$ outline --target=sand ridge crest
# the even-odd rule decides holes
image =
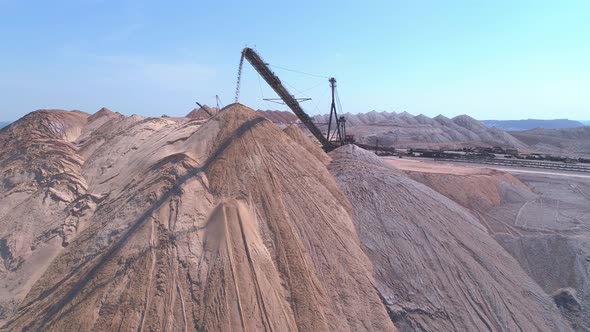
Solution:
[[[43,264],[39,274],[30,279],[30,289],[20,288],[22,296],[11,303],[1,303],[7,310],[4,328],[10,330],[26,329],[55,331],[72,330],[311,330],[318,331],[395,330],[371,282],[370,263],[360,248],[350,217],[350,206],[321,162],[272,123],[242,105],[233,103],[205,122],[179,122],[168,118],[112,117],[98,127],[86,127],[84,139],[75,143],[52,137],[48,144],[63,146],[63,153],[76,157],[72,172],[84,184],[75,189],[70,180],[62,182],[73,201],[69,203],[27,194],[7,193],[1,204],[24,198],[30,206],[39,206],[28,213],[11,206],[7,212],[21,216],[20,227],[26,226],[33,238],[8,238],[6,243],[15,260],[26,262],[34,256]],[[45,189],[46,183],[3,173],[4,178],[18,185]],[[52,204],[55,215],[40,219],[33,211],[47,211],[46,203]],[[1,228],[1,238],[20,235],[18,230]],[[18,268],[3,273],[16,281],[24,271]],[[23,252],[13,245],[19,242],[30,248]],[[66,246],[62,244],[66,227],[69,231]],[[11,219],[1,218],[0,226],[4,227]],[[58,235],[38,238],[38,232]],[[64,167],[63,160],[55,159],[58,167]]]

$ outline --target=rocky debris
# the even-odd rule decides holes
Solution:
[[[11,190],[25,182],[19,192],[2,192],[0,199],[0,248],[4,263],[1,278],[5,329],[58,331],[81,330],[217,330],[396,331],[372,283],[371,264],[361,248],[350,215],[351,207],[326,168],[318,151],[314,155],[276,126],[242,105],[232,104],[204,123],[197,121],[181,122],[172,119],[112,116],[98,128],[85,126],[96,121],[80,121],[79,141],[53,134],[47,143],[62,147],[59,157],[66,156],[71,160],[56,157],[56,167],[71,176],[60,180],[59,191],[70,191],[57,200],[50,196],[42,203],[45,191],[37,192],[34,188],[49,182],[42,179],[51,175],[44,167],[44,176],[29,175],[2,168],[1,172],[11,172],[6,189]],[[40,156],[26,151],[19,154],[34,164]],[[0,164],[4,168],[16,152],[7,151]]]
[[[586,331],[590,330],[590,284],[590,237],[586,235],[560,235],[538,234],[522,236],[510,236],[499,234],[495,237],[519,262],[524,269],[548,294],[552,294],[555,302],[563,313],[568,319],[576,331]]]
[[[353,220],[365,252],[372,261],[375,285],[394,322],[403,331],[469,331],[486,330],[509,331],[567,331],[571,329],[552,300],[526,273],[514,258],[499,245],[475,217],[464,208],[426,186],[415,181],[367,151],[349,145],[334,150],[331,154],[333,161],[329,168],[352,205]]]
[[[581,311],[581,306],[580,302],[577,298],[575,289],[569,288],[563,288],[559,289],[553,294],[553,298],[555,302],[559,308],[568,311]]]
[[[559,289],[553,294],[553,298],[556,304],[560,309],[564,316],[572,323],[572,327],[577,331],[588,331],[588,308],[583,308],[579,300],[576,295],[576,291],[573,289],[568,287]]]

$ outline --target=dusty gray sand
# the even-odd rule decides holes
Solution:
[[[515,204],[511,199],[490,211],[491,216],[513,221],[515,226],[522,230],[523,236],[512,236],[498,234],[496,238],[520,263],[528,274],[549,294],[553,295],[560,308],[571,322],[576,331],[590,331],[590,179],[534,174],[517,174],[516,177],[531,188],[535,195]],[[563,291],[568,290],[566,300],[562,295]]]
[[[553,296],[560,309],[577,331],[590,331],[590,179],[583,175],[578,176],[574,173],[524,172],[519,169],[510,174],[484,168],[466,167],[455,164],[443,164],[428,162],[412,162],[397,160],[387,160],[403,168],[410,177],[427,185],[471,210],[500,244],[517,259],[525,271],[549,294]]]
[[[390,315],[400,330],[408,331],[569,331],[570,327],[550,297],[527,275],[514,258],[499,245],[477,219],[456,203],[431,189],[409,178],[402,172],[393,168],[371,153],[352,146],[345,146],[331,153],[333,160],[330,170],[353,205],[353,220],[366,253],[372,261],[376,286],[388,307]]]

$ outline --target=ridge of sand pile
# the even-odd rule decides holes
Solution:
[[[206,122],[192,121],[181,123],[165,118],[125,117],[108,113],[92,120],[107,119],[98,127],[81,120],[79,134],[68,139],[54,138],[40,149],[52,157],[51,145],[63,147],[60,155],[69,156],[73,161],[56,158],[54,177],[63,171],[75,177],[49,182],[2,169],[1,183],[11,183],[11,188],[3,188],[0,207],[8,206],[0,219],[0,235],[4,264],[0,264],[0,280],[13,280],[7,290],[18,294],[2,304],[6,329],[59,331],[82,330],[209,330],[396,331],[372,283],[371,263],[361,249],[350,215],[350,205],[323,164],[273,124],[242,105],[232,104]],[[27,288],[17,285],[32,263],[39,265],[36,275],[27,279]],[[37,157],[24,150],[23,159],[35,162]],[[6,154],[0,161],[3,168],[14,156]],[[13,127],[25,126],[21,119]],[[21,202],[32,208],[30,212],[25,210]],[[10,147],[10,139],[2,143]]]
[[[87,183],[81,173],[83,159],[77,155],[75,147],[71,143],[80,135],[82,128],[87,122],[88,114],[76,111],[72,112],[57,110],[39,110],[31,113],[0,131],[0,251],[1,255],[0,274],[0,326],[4,319],[11,315],[52,260],[68,242],[72,232],[71,213],[68,208],[69,204],[86,193]],[[92,203],[89,196],[78,201]],[[78,207],[71,206],[72,211]]]
[[[375,145],[377,140],[380,146],[403,148],[428,148],[437,149],[441,148],[450,149],[478,146],[511,146],[523,151],[528,146],[505,131],[497,128],[489,128],[482,123],[466,115],[460,115],[450,119],[441,115],[431,118],[421,114],[416,116],[410,114],[406,112],[399,113],[393,112],[380,112],[372,111],[367,113],[352,114],[348,113],[342,115],[346,116],[347,132],[354,135],[360,143]],[[329,114],[314,116],[314,123],[327,123]],[[318,125],[320,130],[326,130],[327,125]]]
[[[329,164],[331,160],[329,156],[323,150],[319,144],[317,144],[309,138],[305,136],[302,130],[295,125],[291,125],[283,130],[286,134],[296,142],[302,146],[309,152],[325,165]]]
[[[504,185],[513,186],[515,191],[524,191],[523,195],[535,196],[526,185],[512,175],[507,173],[487,168],[475,168],[446,164],[390,159],[385,161],[404,171],[408,176],[417,181],[424,184],[465,207],[469,209],[477,208],[482,209],[488,208],[501,204],[503,200],[502,193]]]
[[[469,331],[486,330],[509,331],[567,331],[571,329],[551,299],[523,270],[519,265],[487,232],[476,219],[463,208],[437,192],[409,178],[370,153],[354,146],[348,145],[331,152],[332,162],[330,170],[353,206],[353,219],[360,239],[366,253],[372,261],[376,287],[387,306],[391,317],[400,330],[416,331]]]
[[[536,196],[527,186],[511,174],[487,168],[477,168],[446,164],[392,159],[387,159],[386,162],[399,168],[412,179],[429,187],[464,207],[474,214],[487,229],[492,234],[500,233],[517,234],[518,230],[508,223],[504,222],[502,218],[491,218],[488,214],[490,209],[511,201],[526,201]]]
[[[206,105],[203,105],[204,109],[200,107],[199,108],[195,108],[184,117],[186,117],[191,119],[200,120],[206,120],[210,118],[212,116],[209,114],[216,115],[220,110],[216,107],[210,107]]]
[[[590,182],[583,179],[576,180],[564,178],[530,174],[517,178],[509,174],[489,169],[425,162],[405,162],[393,160],[394,164],[400,166],[412,178],[428,186],[467,208],[476,215],[498,242],[516,259],[531,278],[548,294],[552,295],[561,312],[570,322],[575,331],[588,331],[590,327],[590,277],[590,239],[589,235],[590,225],[588,199],[585,194],[590,186]]]

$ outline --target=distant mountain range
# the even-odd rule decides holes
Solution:
[[[584,121],[579,121],[582,123],[587,126],[590,126],[590,120],[582,120]]]
[[[536,128],[553,129],[559,129],[581,127],[585,125],[585,124],[579,121],[564,119],[543,120],[539,119],[525,119],[521,120],[481,120],[482,123],[489,127],[493,127],[509,131],[519,131],[532,129]]]
[[[0,128],[2,128],[10,124],[12,122],[0,122]]]

